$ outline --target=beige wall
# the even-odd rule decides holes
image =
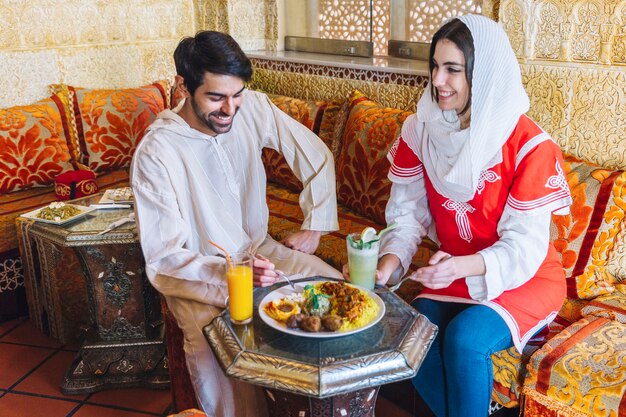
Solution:
[[[626,0],[503,0],[494,3],[499,13],[500,21],[507,32],[520,62],[524,84],[531,100],[530,114],[559,144],[563,150],[585,160],[608,167],[626,169]]]
[[[276,0],[0,0],[0,86],[0,108],[31,103],[48,95],[48,84],[65,83],[78,87],[95,88],[114,88],[139,86],[161,79],[172,79],[174,74],[172,52],[180,39],[204,28],[228,32],[247,50],[276,49],[278,20]]]
[[[112,88],[137,86],[161,79],[173,79],[174,69],[171,53],[181,37],[195,33],[199,29],[213,29],[229,32],[246,50],[275,49],[279,46],[279,21],[282,35],[286,17],[277,10],[286,0],[0,0],[0,86],[0,107],[31,103],[48,95],[47,86],[53,83],[64,83],[87,88]],[[626,168],[626,20],[626,0],[483,0],[483,13],[498,17],[508,33],[521,64],[524,81],[532,103],[531,114],[558,142],[565,151],[604,166]]]
[[[64,0],[30,0],[26,1],[0,0],[0,60],[2,67],[0,74],[0,107],[31,103],[48,95],[47,86],[53,83],[66,83],[76,86],[93,88],[137,86],[173,76],[173,64],[171,53],[181,36],[194,32],[193,2],[189,0]]]

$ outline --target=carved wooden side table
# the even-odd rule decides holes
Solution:
[[[335,338],[319,339],[291,335],[276,330],[265,324],[258,315],[258,305],[265,295],[285,284],[281,283],[274,286],[254,289],[254,314],[252,323],[243,326],[231,324],[227,309],[204,328],[204,333],[226,374],[231,377],[264,387],[270,415],[274,417],[347,417],[364,417],[373,416],[378,390],[381,385],[410,378],[416,374],[437,333],[437,327],[392,292],[386,291],[379,293],[386,307],[386,313],[376,325],[355,334]]]
[[[133,222],[102,235],[97,235],[110,223],[132,213],[131,209],[96,210],[82,218],[61,226],[43,223],[23,218],[18,219],[18,227],[21,237],[20,243],[25,266],[25,283],[31,319],[40,330],[63,343],[75,342],[82,335],[84,342],[71,366],[66,373],[60,389],[66,394],[88,393],[108,388],[138,386],[152,388],[168,388],[169,380],[167,356],[162,334],[162,326],[158,295],[146,278],[144,261]],[[73,202],[84,206],[97,202],[100,196],[92,196]]]

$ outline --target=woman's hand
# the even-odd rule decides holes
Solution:
[[[412,279],[421,283],[426,287],[432,289],[438,289],[447,288],[452,282],[460,277],[460,275],[457,269],[457,265],[454,257],[447,253],[442,251],[437,251],[429,260],[429,266],[427,266],[420,268],[413,274]]]
[[[400,262],[398,258],[394,255],[390,254],[386,254],[380,259],[378,263],[375,277],[377,285],[385,285],[393,272],[399,266]],[[342,273],[345,280],[350,281],[349,272],[349,265],[345,264],[342,269]]]
[[[256,254],[253,263],[253,285],[256,287],[266,287],[274,284],[278,279],[279,274],[275,270],[275,266],[270,260],[259,254]]]
[[[384,284],[388,279],[389,277],[384,278],[380,270],[377,269],[375,273],[376,284],[380,285],[384,285]],[[350,282],[349,270],[349,266],[348,264],[344,264],[342,268],[342,273],[343,277],[346,281]]]
[[[429,260],[429,266],[420,268],[413,274],[412,279],[421,283],[426,287],[432,289],[438,289],[447,288],[454,280],[468,276],[481,275],[485,275],[486,271],[486,267],[482,255],[478,253],[469,255],[459,256],[454,256],[442,251],[437,251]]]

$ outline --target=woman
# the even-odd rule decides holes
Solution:
[[[412,278],[426,287],[412,305],[439,327],[438,335],[413,383],[436,416],[488,416],[493,375],[490,353],[514,346],[520,351],[531,336],[549,323],[559,311],[565,296],[565,276],[557,253],[548,238],[552,212],[566,213],[572,201],[564,174],[561,151],[546,133],[524,114],[529,109],[529,101],[522,85],[519,66],[505,33],[496,23],[483,16],[467,15],[450,21],[435,34],[430,49],[430,84],[417,106],[417,112],[404,123],[401,135],[389,152],[391,166],[389,177],[393,184],[386,212],[386,222],[400,225],[383,238],[376,283],[385,284],[393,272],[406,272],[417,246],[427,234],[440,244],[440,250],[431,257],[428,266],[418,269]]]

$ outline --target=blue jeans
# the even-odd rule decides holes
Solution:
[[[436,301],[420,297],[411,304],[440,329],[420,369],[412,381],[419,394],[437,417],[455,417],[460,416],[487,417],[489,408],[493,381],[492,361],[490,357],[492,353],[513,346],[509,330],[503,319],[494,311],[487,306]]]

